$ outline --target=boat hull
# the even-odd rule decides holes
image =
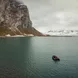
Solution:
[[[53,60],[56,61],[61,61],[59,60],[61,59],[57,58],[52,57]]]

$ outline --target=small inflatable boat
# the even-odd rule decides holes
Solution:
[[[54,61],[60,61],[60,60],[57,56],[53,55],[52,58]]]

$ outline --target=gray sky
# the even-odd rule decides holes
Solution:
[[[57,29],[78,29],[78,0],[22,0],[24,3],[25,4],[28,6],[29,11],[31,20],[32,20],[33,24],[33,26],[37,29],[42,32],[47,32],[48,30]]]

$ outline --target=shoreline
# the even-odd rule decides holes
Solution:
[[[10,36],[12,35],[7,35],[5,36],[0,36],[0,38],[4,38],[15,37],[25,37],[34,36],[32,35],[16,35]]]
[[[35,36],[25,35],[27,36],[23,35],[15,35],[13,36],[0,36],[0,38],[10,38],[14,37],[12,38],[17,37],[78,37],[78,36]]]

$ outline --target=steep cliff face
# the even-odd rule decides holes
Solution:
[[[42,34],[34,28],[32,26],[32,22],[31,22],[28,9],[26,5],[24,5],[17,0],[0,0],[0,36],[6,36],[8,34],[12,36],[15,35],[21,35],[28,34],[26,35],[31,34],[37,36],[42,36]]]
[[[27,28],[32,27],[32,23],[29,16],[29,12],[27,7],[28,6],[24,5],[18,1],[16,0],[0,0],[0,26],[7,26],[16,27]]]

